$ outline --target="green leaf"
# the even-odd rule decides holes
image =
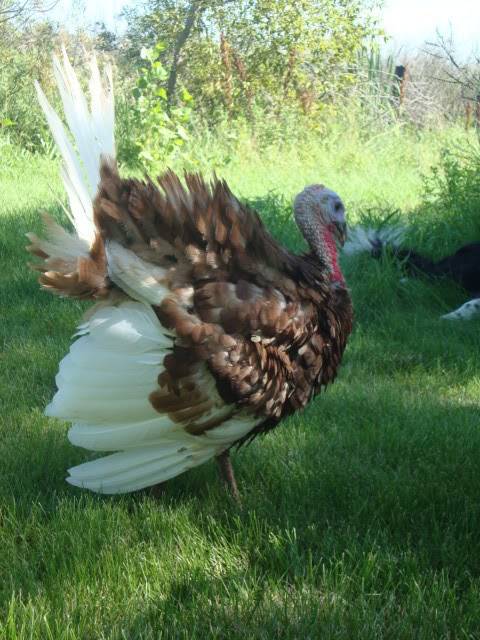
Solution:
[[[144,149],[140,152],[140,156],[148,161],[153,161],[154,159],[150,152],[145,149]]]
[[[177,127],[177,133],[182,140],[187,141],[189,138],[188,132],[186,130],[183,126],[179,125]]]
[[[187,103],[194,101],[192,96],[186,88],[183,88],[182,90],[181,97],[182,101],[183,101]]]

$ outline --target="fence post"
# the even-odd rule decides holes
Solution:
[[[394,94],[398,99],[398,107],[399,111],[400,111],[404,103],[406,92],[406,87],[408,79],[408,65],[396,65],[394,74],[396,82],[393,89]]]

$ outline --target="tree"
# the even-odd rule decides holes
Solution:
[[[197,105],[211,114],[223,106],[236,113],[250,114],[253,104],[277,111],[290,103],[309,111],[321,98],[333,94],[339,84],[347,80],[350,68],[360,48],[378,33],[372,10],[374,4],[360,0],[297,0],[294,4],[289,0],[238,0],[234,2],[214,0],[150,0],[145,11],[131,10],[127,12],[129,24],[127,54],[135,64],[138,59],[131,49],[141,44],[152,46],[160,40],[165,46],[161,61],[170,72],[168,87],[169,103],[175,100],[177,77],[195,96]]]

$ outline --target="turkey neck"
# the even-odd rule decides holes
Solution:
[[[345,284],[344,278],[338,263],[338,254],[336,242],[333,234],[328,225],[314,226],[310,224],[304,224],[302,220],[297,218],[297,222],[305,238],[316,257],[325,265],[329,273],[331,281],[343,285]]]
[[[325,263],[329,266],[331,282],[337,282],[344,285],[345,283],[338,261],[338,254],[336,242],[332,232],[326,225],[322,230],[323,242],[323,248],[325,256]]]

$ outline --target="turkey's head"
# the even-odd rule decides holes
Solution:
[[[322,185],[310,185],[297,195],[294,202],[294,208],[295,218],[298,225],[306,239],[313,248],[310,238],[316,242],[318,234],[315,231],[326,229],[330,231],[340,245],[344,245],[346,238],[346,229],[347,229],[344,204],[338,194]]]
[[[322,185],[312,185],[307,187],[295,198],[294,205],[295,219],[304,237],[317,257],[325,264],[331,275],[333,281],[343,282],[343,277],[338,264],[336,242],[343,246],[346,239],[346,228],[345,208],[341,199],[338,194]]]
[[[295,219],[304,236],[314,250],[313,242],[318,242],[318,231],[328,229],[342,247],[346,239],[346,228],[345,207],[338,194],[322,185],[310,185],[297,195],[294,202]]]

